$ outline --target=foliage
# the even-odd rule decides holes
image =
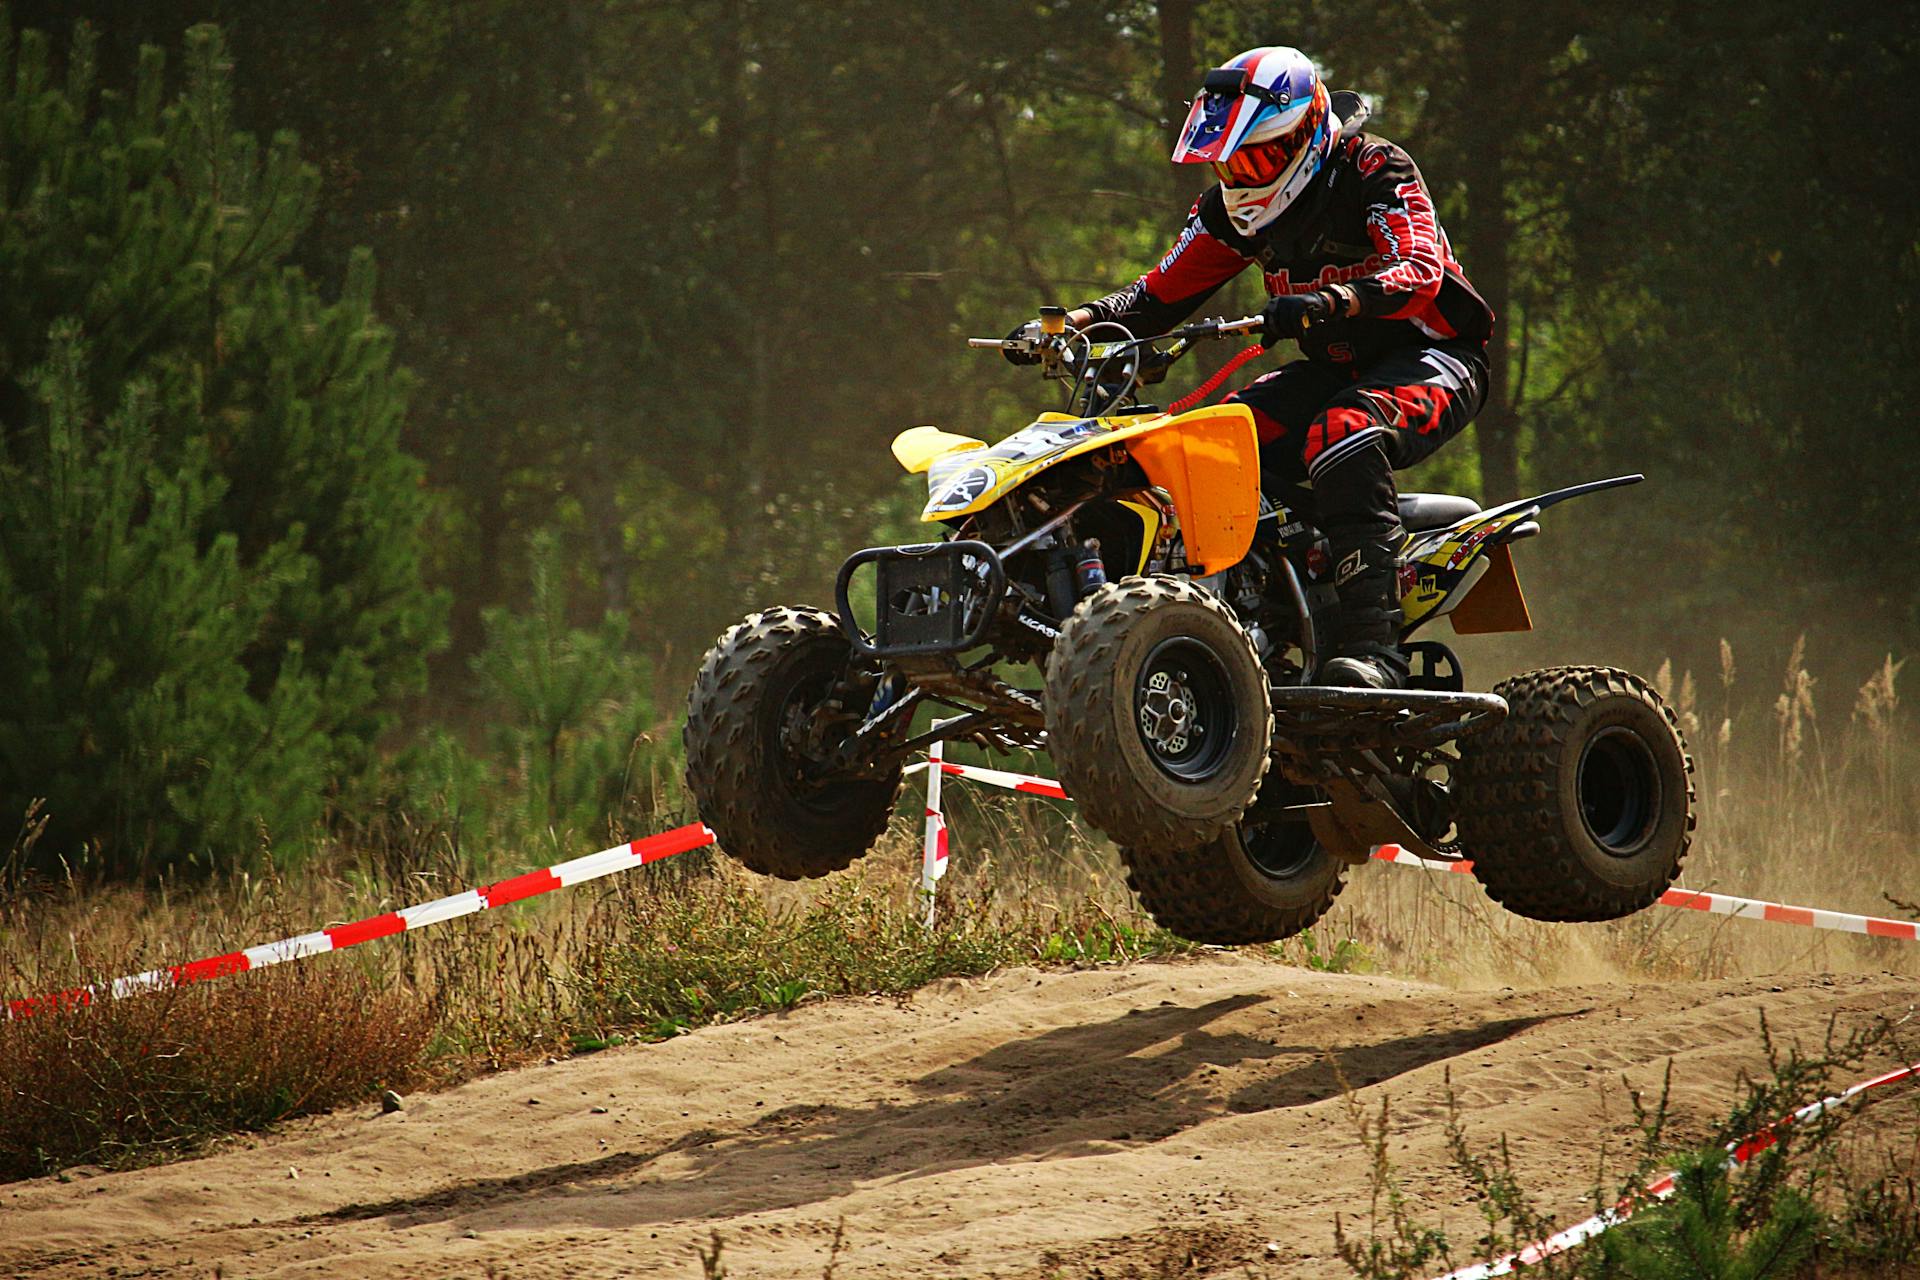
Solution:
[[[418,687],[443,607],[419,576],[426,499],[398,439],[408,380],[393,366],[393,337],[374,320],[372,260],[356,255],[334,302],[286,260],[314,210],[320,180],[287,133],[264,149],[233,124],[231,72],[219,32],[200,26],[187,33],[184,83],[170,98],[161,52],[145,48],[122,86],[98,84],[94,37],[83,25],[67,50],[64,80],[56,80],[48,40],[31,30],[0,47],[0,157],[0,464],[9,498],[0,515],[0,628],[13,659],[0,668],[0,809],[20,813],[35,796],[49,798],[45,856],[71,858],[90,846],[120,872],[190,858],[223,862],[248,856],[263,843],[301,844],[329,792],[363,776],[398,695]]]
[[[0,468],[10,497],[0,512],[0,641],[12,656],[0,676],[0,699],[10,723],[0,738],[0,803],[17,812],[41,798],[50,825],[33,865],[44,867],[82,841],[99,841],[115,870],[197,848],[243,854],[262,833],[298,834],[316,818],[327,777],[320,686],[292,649],[265,691],[254,693],[243,658],[266,627],[280,577],[296,572],[285,549],[250,573],[241,565],[237,537],[225,532],[203,548],[199,534],[222,488],[201,441],[164,466],[154,458],[155,402],[146,384],[130,386],[119,410],[97,420],[86,398],[85,353],[70,321],[57,329],[48,365],[35,378],[41,408],[32,427],[12,435],[10,457]]]
[[[1690,1153],[1675,1161],[1676,1192],[1669,1207],[1631,1222],[1602,1247],[1623,1280],[1779,1280],[1796,1275],[1814,1249],[1824,1219],[1809,1197],[1789,1187],[1776,1196],[1765,1219],[1750,1225],[1739,1220],[1723,1153]]]
[[[531,612],[519,615],[501,607],[486,613],[487,645],[473,660],[480,690],[502,713],[490,732],[497,758],[516,780],[524,803],[520,829],[537,832],[585,831],[625,812],[627,799],[650,761],[645,731],[653,719],[642,662],[625,650],[627,622],[611,612],[594,631],[572,629],[567,622],[567,567],[557,538],[545,533],[536,536],[531,565]]]

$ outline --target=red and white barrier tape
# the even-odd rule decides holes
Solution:
[[[1722,894],[1696,892],[1676,887],[1666,891],[1658,901],[1666,906],[1843,932],[1913,941],[1920,940],[1920,927],[1915,922],[1792,906]]]
[[[426,903],[238,951],[116,979],[109,983],[7,1002],[7,1018],[19,1018],[47,1010],[90,1004],[98,995],[120,997],[204,981],[337,950],[509,904],[713,844],[714,833],[698,822]]]
[[[1702,892],[1676,887],[1667,890],[1657,901],[1663,906],[1877,937],[1920,941],[1920,923],[1781,904],[1724,894]],[[1041,777],[943,760],[938,766],[941,773],[1005,789],[1056,798],[1068,798],[1058,782]],[[1404,866],[1454,873],[1472,873],[1471,860],[1445,861],[1422,858],[1396,845],[1381,845],[1373,851],[1373,859]],[[938,809],[937,795],[930,795],[929,810]]]
[[[97,995],[124,996],[204,981],[340,949],[494,908],[707,846],[716,838],[704,824],[695,823],[437,900],[307,934],[63,992],[8,1001],[5,1015],[10,1019],[49,1009],[89,1004]],[[935,887],[948,866],[949,834],[941,803],[941,781],[948,775],[1023,793],[1053,798],[1068,798],[1057,780],[945,760],[941,744],[934,744],[927,761],[906,771],[929,770],[920,888],[926,900],[925,923],[931,928]],[[1665,906],[1872,936],[1920,941],[1920,927],[1912,922],[1793,906],[1675,887],[1658,899]],[[1471,861],[1447,862],[1425,859],[1389,844],[1374,850],[1373,858],[1401,865],[1458,873],[1471,872]]]
[[[88,1005],[100,994],[116,998],[214,979],[337,950],[531,898],[713,844],[714,832],[698,822],[437,900],[262,945],[45,996],[8,1001],[8,1020],[54,1009]],[[948,863],[949,837],[941,802],[941,782],[948,775],[1028,794],[1067,799],[1059,782],[1032,775],[944,761],[943,744],[935,743],[926,762],[906,771],[928,770],[921,888],[926,901],[925,924],[933,926],[934,890]],[[1915,923],[1790,906],[1674,888],[1658,900],[1664,905],[1825,929],[1916,940]],[[1645,1193],[1507,1256],[1451,1272],[1435,1280],[1491,1280],[1573,1248],[1627,1219],[1644,1205],[1670,1198],[1678,1188],[1671,1172],[1648,1186]],[[1852,1101],[1868,1091],[1920,1075],[1920,1062],[1886,1073],[1806,1106],[1729,1148],[1728,1168],[1739,1167],[1776,1142],[1778,1130]],[[1388,844],[1373,851],[1377,861],[1455,873],[1471,872],[1471,862],[1429,860]]]
[[[1068,798],[1062,786],[1055,780],[979,766],[941,761],[940,769],[945,774],[977,781],[1010,790],[1056,798]]]
[[[1677,1192],[1676,1174],[1670,1172],[1648,1185],[1642,1196],[1624,1199],[1609,1209],[1509,1255],[1446,1273],[1434,1280],[1489,1280],[1514,1273],[1554,1255],[1567,1252],[1625,1221],[1647,1205],[1669,1199]],[[1913,1063],[1852,1086],[1840,1093],[1812,1103],[1728,1147],[1727,1169],[1738,1168],[1777,1142],[1780,1130],[1790,1125],[1803,1123],[1831,1109],[1851,1103],[1870,1090],[1920,1076],[1920,1063]]]

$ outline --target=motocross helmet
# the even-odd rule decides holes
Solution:
[[[1171,157],[1175,163],[1210,163],[1219,176],[1230,222],[1241,235],[1252,235],[1271,223],[1306,190],[1324,166],[1342,125],[1332,112],[1328,90],[1306,55],[1290,47],[1266,46],[1244,52],[1207,74],[1179,135]]]

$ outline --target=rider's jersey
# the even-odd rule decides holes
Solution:
[[[1163,333],[1186,320],[1219,288],[1253,262],[1261,265],[1268,294],[1307,293],[1342,283],[1358,297],[1358,313],[1314,325],[1300,344],[1310,358],[1363,365],[1389,350],[1450,340],[1486,343],[1495,318],[1456,262],[1424,181],[1410,156],[1398,145],[1362,132],[1338,140],[1324,178],[1267,228],[1251,239],[1230,226],[1220,186],[1213,186],[1196,202],[1180,235],[1158,264],[1131,284],[1085,306],[1097,320],[1117,321],[1141,337]]]

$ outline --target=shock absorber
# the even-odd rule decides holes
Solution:
[[[1075,566],[1077,596],[1082,599],[1107,582],[1107,577],[1100,551],[1100,544],[1097,538],[1088,540],[1079,550]]]
[[[1077,601],[1075,586],[1075,568],[1076,554],[1072,547],[1056,544],[1046,551],[1048,604],[1056,618],[1064,619],[1071,613]]]

